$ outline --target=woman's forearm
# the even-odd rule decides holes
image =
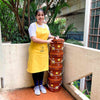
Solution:
[[[38,43],[47,43],[47,40],[43,40],[35,37],[33,36],[32,35],[31,39],[33,42]]]
[[[43,40],[35,37],[33,36],[32,35],[31,39],[33,42],[38,43],[49,43],[53,40],[51,39],[47,40]]]

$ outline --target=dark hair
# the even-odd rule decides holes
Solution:
[[[35,17],[39,11],[41,11],[45,14],[43,10],[44,9],[37,9],[35,13]]]

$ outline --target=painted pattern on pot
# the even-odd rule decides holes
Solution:
[[[48,80],[48,89],[53,92],[59,91],[59,90],[61,87],[62,82],[62,78],[57,79],[53,79],[49,77]]]

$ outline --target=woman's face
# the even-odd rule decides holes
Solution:
[[[37,16],[36,14],[37,23],[42,24],[44,21],[44,15],[43,11],[38,11]]]

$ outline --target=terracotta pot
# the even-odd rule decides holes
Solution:
[[[55,58],[58,57],[63,57],[63,52],[58,52],[60,53],[56,52],[50,52],[49,54],[50,58],[55,57]]]
[[[49,77],[54,79],[55,78],[62,78],[62,70],[63,66],[62,65],[60,66],[49,66]]]
[[[49,61],[49,65],[56,66],[61,66],[63,61],[63,57],[51,57],[50,55]]]
[[[49,65],[49,70],[62,70],[63,66],[62,65],[58,66],[53,66]]]
[[[49,47],[50,45],[50,52],[63,52],[64,45],[61,43],[50,43]]]
[[[54,38],[52,41],[54,43],[64,43],[64,39],[59,38],[59,39]]]
[[[49,77],[48,80],[48,89],[53,92],[59,91],[61,87],[62,82],[62,78],[57,79],[53,79]]]
[[[63,42],[64,44],[64,39],[54,39],[53,38],[52,43],[51,42],[49,46],[50,48],[50,52],[63,52],[64,45]]]

